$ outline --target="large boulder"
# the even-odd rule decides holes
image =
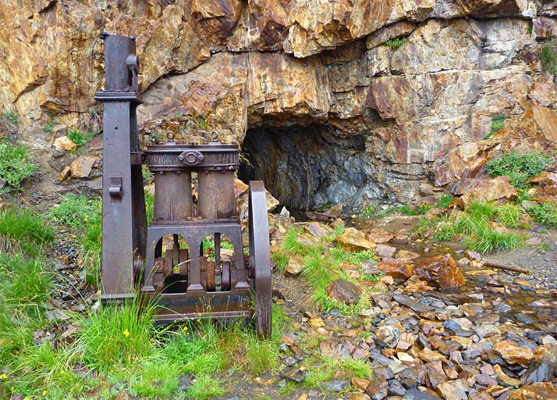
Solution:
[[[461,195],[458,201],[463,208],[465,209],[469,207],[472,201],[476,200],[482,202],[495,201],[501,203],[512,201],[517,198],[518,194],[516,190],[509,182],[509,178],[506,176],[500,176],[488,179],[479,179],[475,178],[462,180],[458,186],[452,191],[456,195]]]
[[[443,289],[462,286],[465,282],[464,275],[450,254],[445,254],[429,258],[417,259],[415,270],[418,275],[427,281]]]
[[[333,300],[340,303],[349,304],[347,305],[358,303],[361,293],[361,289],[353,283],[346,281],[342,279],[337,279],[329,284],[326,288],[326,292],[329,297]]]

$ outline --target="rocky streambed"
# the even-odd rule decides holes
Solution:
[[[528,274],[486,267],[480,254],[464,250],[457,245],[421,242],[413,240],[401,230],[394,233],[378,228],[362,230],[348,228],[334,241],[338,244],[362,250],[368,247],[376,252],[375,262],[363,262],[361,268],[344,262],[341,267],[351,279],[348,285],[341,279],[332,283],[333,287],[328,293],[340,301],[355,302],[354,294],[358,292],[369,294],[370,304],[355,316],[347,317],[334,308],[326,312],[307,311],[309,290],[305,290],[304,277],[292,278],[294,265],[287,265],[285,273],[288,277],[276,276],[275,285],[284,295],[283,303],[294,319],[296,330],[283,335],[283,369],[277,385],[284,385],[289,381],[304,382],[307,366],[298,347],[305,335],[320,335],[319,351],[324,357],[365,359],[373,363],[374,373],[369,379],[347,378],[339,371],[332,380],[321,385],[325,391],[342,394],[351,400],[382,399],[439,399],[453,400],[476,399],[557,399],[557,292],[539,285],[538,281]],[[303,242],[324,232],[328,228],[316,222],[301,224],[305,231],[298,239]],[[379,274],[379,280],[365,278]]]

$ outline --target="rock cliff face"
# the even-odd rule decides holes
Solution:
[[[458,147],[479,141],[490,131],[493,115],[504,115],[518,122],[531,107],[553,109],[557,100],[557,87],[541,67],[540,50],[555,33],[557,6],[553,1],[503,0],[246,0],[96,0],[0,0],[0,112],[16,111],[21,117],[20,134],[38,147],[47,148],[53,139],[42,131],[46,122],[53,118],[67,126],[98,126],[99,106],[92,97],[103,85],[102,41],[97,37],[102,26],[110,33],[136,35],[141,65],[140,86],[145,104],[139,108],[139,120],[146,143],[170,129],[184,139],[199,135],[198,128],[221,131],[221,140],[245,142],[246,156],[251,163],[242,169],[243,177],[265,177],[271,190],[285,204],[303,208],[341,201],[353,210],[377,202],[407,202],[416,194],[419,183],[427,179],[446,185],[459,176],[437,179],[434,162],[462,150]]]

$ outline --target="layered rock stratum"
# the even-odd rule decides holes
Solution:
[[[247,177],[266,177],[276,198],[296,208],[314,208],[327,203],[343,202],[348,209],[357,209],[378,202],[408,202],[427,179],[441,187],[478,172],[469,166],[444,165],[454,158],[461,163],[465,154],[472,159],[486,152],[504,149],[504,144],[481,140],[489,133],[494,115],[508,116],[510,126],[533,126],[538,147],[548,148],[556,134],[554,111],[557,89],[552,76],[542,71],[539,52],[555,35],[557,4],[552,1],[505,0],[173,0],[96,0],[0,0],[0,112],[15,112],[20,115],[19,135],[39,148],[48,148],[56,137],[44,132],[44,126],[51,118],[67,126],[88,126],[99,130],[100,106],[93,99],[95,92],[103,87],[103,44],[98,35],[102,27],[111,33],[137,36],[137,52],[141,59],[140,86],[144,103],[138,110],[141,133],[145,142],[159,138],[170,129],[186,140],[199,135],[197,129],[218,130],[222,140],[243,142],[250,164],[242,173]],[[507,129],[510,140],[527,140],[514,129]]]

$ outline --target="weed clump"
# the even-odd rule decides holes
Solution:
[[[85,133],[87,134],[80,133],[79,129],[75,128],[77,129],[70,130],[66,132],[66,136],[75,143],[77,147],[81,147],[87,143],[89,141],[95,136],[95,133],[91,132]]]
[[[28,148],[24,146],[16,145],[6,142],[0,142],[0,182],[3,181],[4,183],[3,187],[0,187],[0,194],[14,190],[18,191],[23,180],[32,176],[38,167],[31,159]]]
[[[528,212],[535,221],[541,224],[555,228],[557,228],[557,203],[546,203],[544,204],[538,204],[533,206],[528,209]]]
[[[48,215],[57,222],[71,226],[73,228],[81,228],[87,225],[88,222],[92,215],[98,213],[99,205],[96,204],[82,195],[67,195],[59,205],[52,207],[49,211]]]

